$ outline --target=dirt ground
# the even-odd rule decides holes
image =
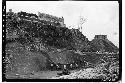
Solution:
[[[31,74],[24,74],[26,75],[22,74],[23,75],[14,73],[10,72],[12,73],[7,73],[6,76],[7,79],[52,79],[50,78],[58,76],[57,73],[61,73],[63,71],[38,71],[40,72],[35,72]],[[78,70],[72,70],[69,72],[73,72]]]

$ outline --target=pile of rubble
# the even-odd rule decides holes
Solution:
[[[105,76],[105,74],[98,73],[95,69],[91,68],[86,68],[88,69],[84,69],[76,72],[71,73],[71,74],[58,77],[52,77],[52,79],[95,79],[100,78]]]
[[[78,71],[72,73],[68,75],[59,76],[55,77],[52,77],[52,79],[100,79],[104,81],[116,81],[118,79],[119,75],[119,67],[117,63],[113,64],[109,64],[111,65],[107,68],[105,67],[110,63],[106,63],[104,64],[100,64],[93,68],[82,69]]]

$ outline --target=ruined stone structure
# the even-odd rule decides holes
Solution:
[[[39,22],[47,24],[45,25],[50,25],[58,27],[66,27],[66,25],[64,23],[64,19],[65,18],[61,17],[62,18],[51,15],[43,13],[38,12],[38,15],[32,13],[28,13],[21,11],[22,12],[18,12],[17,15],[19,17],[22,19],[22,18],[26,20],[28,20],[34,22]],[[12,13],[12,12],[11,8],[10,11],[7,13]]]
[[[98,39],[107,39],[107,35],[95,35],[95,37],[93,38]]]
[[[62,18],[54,16],[47,14],[38,12],[38,18],[41,20],[43,20],[51,22],[59,23],[61,26],[61,27],[65,27],[66,25],[64,23],[64,18],[62,16]]]
[[[107,35],[95,35],[94,39],[91,41],[92,45],[94,45],[96,50],[96,51],[103,52],[117,52],[118,51],[118,47],[113,44],[109,39],[108,41]]]

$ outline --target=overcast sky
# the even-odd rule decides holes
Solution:
[[[80,16],[84,17],[86,20],[86,22],[81,26],[83,27],[82,32],[89,40],[91,40],[93,39],[95,35],[103,34],[108,36],[108,39],[114,43],[115,45],[119,47],[118,44],[119,46],[119,5],[117,1],[7,1],[6,4],[6,10],[7,12],[10,8],[11,9],[16,13],[22,11],[29,13],[33,13],[38,15],[38,11],[42,13],[45,13],[59,17],[64,17],[64,21],[67,27],[71,26],[72,27],[77,28],[79,21]]]

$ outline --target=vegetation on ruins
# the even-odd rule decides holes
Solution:
[[[80,68],[80,71],[75,72],[65,76],[55,77],[52,78],[56,79],[54,78],[63,79],[95,79],[97,78],[102,79],[107,81],[108,80],[114,81],[118,79],[119,73],[119,58],[118,49],[114,44],[107,40],[102,39],[102,40],[98,39],[94,39],[90,42],[87,37],[82,34],[78,29],[69,29],[66,27],[61,27],[55,23],[47,22],[48,21],[38,19],[38,16],[34,14],[29,14],[22,12],[15,13],[13,12],[7,12],[6,17],[6,57],[5,55],[6,61],[6,72],[15,72],[21,74],[32,74],[30,73],[46,70],[56,70],[60,69],[61,70],[63,69],[63,65],[67,65],[67,68],[71,69],[75,69]],[[100,51],[100,47],[104,49],[104,51]],[[70,67],[71,63],[74,67]],[[58,64],[60,67],[59,69],[57,66]],[[76,64],[78,65],[76,68]]]

